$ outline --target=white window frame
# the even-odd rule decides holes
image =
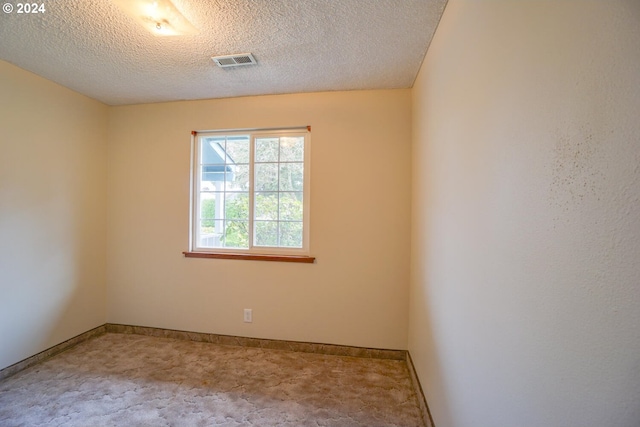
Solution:
[[[189,246],[191,252],[202,253],[277,255],[308,256],[310,252],[310,157],[310,129],[306,127],[275,129],[245,129],[202,131],[192,132],[191,145],[191,156],[190,215]],[[247,135],[250,141],[249,180],[249,245],[247,249],[241,248],[205,247],[199,246],[198,226],[200,222],[200,198],[201,184],[200,161],[200,139],[205,137],[218,136],[240,136]],[[255,147],[255,138],[282,137],[284,136],[299,136],[304,138],[303,207],[303,239],[301,248],[277,247],[254,246],[254,207],[255,193],[254,189]]]

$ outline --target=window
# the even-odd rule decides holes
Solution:
[[[309,135],[307,128],[272,131],[196,132],[193,139],[191,246],[192,252],[291,255],[308,255],[309,247]]]

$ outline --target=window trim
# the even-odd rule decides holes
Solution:
[[[310,168],[310,126],[303,127],[234,129],[199,131],[192,131],[191,136],[190,198],[189,206],[190,212],[189,219],[189,251],[182,252],[187,257],[237,259],[245,259],[312,263],[316,259],[310,256]],[[217,136],[248,135],[250,147],[249,205],[249,248],[211,248],[198,246],[199,200],[201,178],[198,173],[200,166],[199,161],[200,137]],[[304,136],[303,221],[303,241],[302,248],[272,247],[253,246],[254,237],[254,204],[255,192],[254,188],[255,148],[255,138],[274,137],[283,136]]]
[[[253,253],[246,253],[238,254],[240,253],[217,252],[199,252],[183,251],[185,258],[204,258],[221,259],[244,260],[267,261],[292,262],[295,263],[315,263],[315,257],[303,255],[273,255]]]

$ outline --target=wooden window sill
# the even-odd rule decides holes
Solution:
[[[221,253],[198,252],[184,251],[183,253],[186,258],[202,258],[225,259],[252,260],[263,261],[288,262],[301,263],[315,263],[315,257],[294,255],[276,255],[254,254]]]

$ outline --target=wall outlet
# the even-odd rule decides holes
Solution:
[[[244,322],[249,323],[253,322],[252,321],[252,309],[244,309]]]

